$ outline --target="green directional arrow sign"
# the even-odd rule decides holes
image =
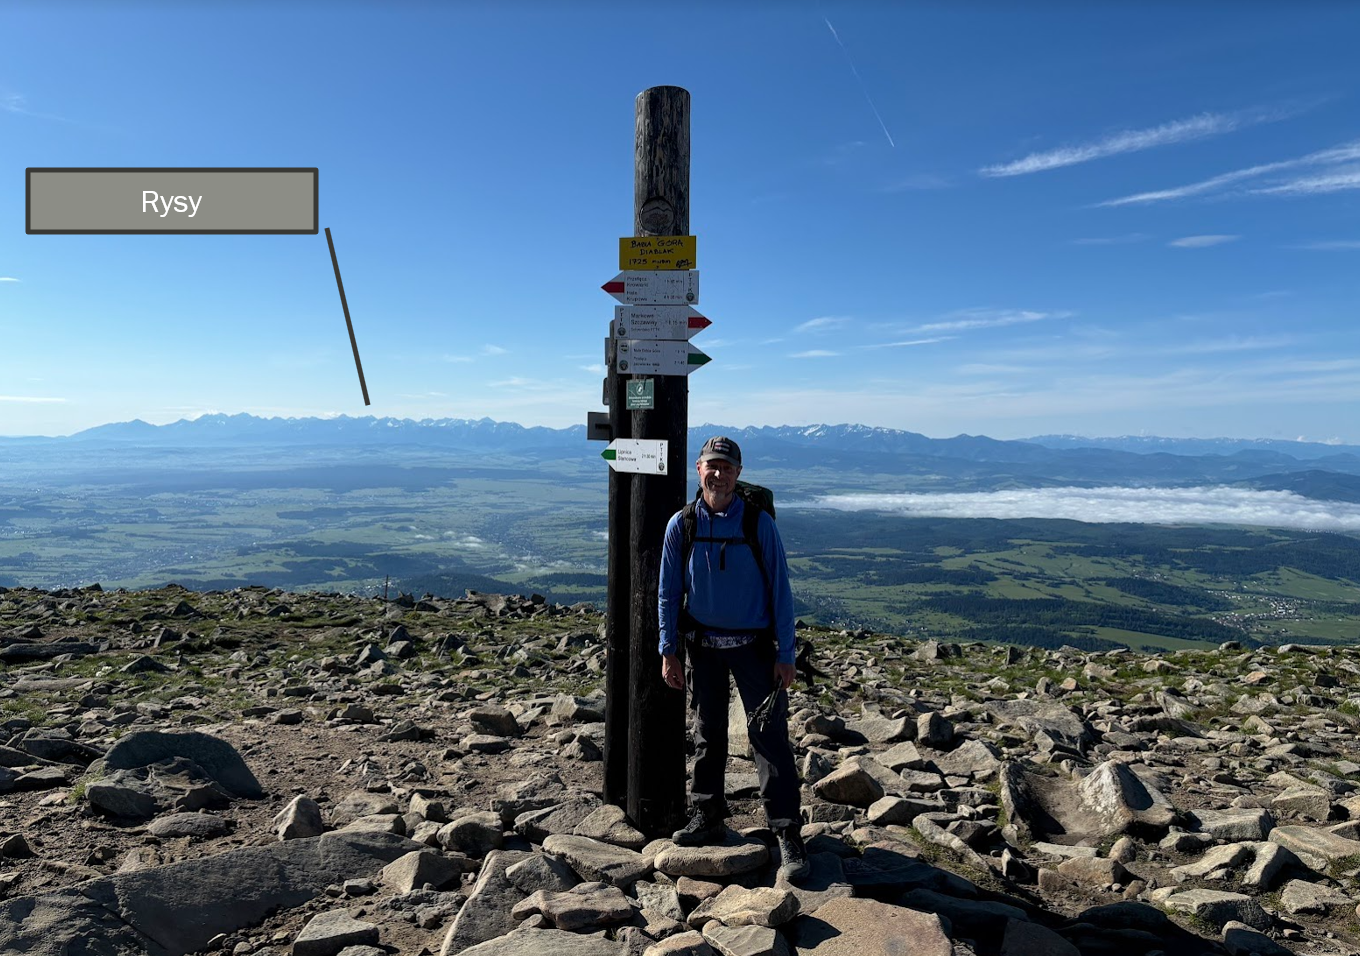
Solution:
[[[615,371],[628,374],[685,376],[711,361],[711,357],[695,348],[686,341],[629,339],[619,339],[616,344],[615,355]]]
[[[665,474],[668,449],[668,441],[651,439],[614,439],[601,454],[614,471],[644,474]]]

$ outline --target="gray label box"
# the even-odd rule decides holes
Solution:
[[[27,168],[26,173],[26,233],[31,234],[318,234],[318,168]]]

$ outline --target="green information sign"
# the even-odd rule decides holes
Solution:
[[[626,383],[626,410],[654,410],[654,379],[642,379],[640,380],[631,380]]]

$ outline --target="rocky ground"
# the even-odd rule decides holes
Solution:
[[[874,634],[800,630],[819,677],[793,691],[791,729],[802,772],[812,875],[797,888],[776,882],[777,854],[757,810],[754,766],[734,741],[728,781],[734,815],[725,845],[691,850],[647,839],[600,799],[604,650],[593,610],[471,592],[465,599],[382,600],[249,589],[199,594],[177,588],[107,593],[96,587],[77,591],[0,590],[0,952],[84,956],[204,953],[268,956],[703,954],[933,955],[1360,953],[1360,684],[1360,647],[1221,648],[1156,656],[921,642]]]

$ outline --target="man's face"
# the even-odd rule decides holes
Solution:
[[[742,468],[723,459],[711,459],[698,463],[698,473],[702,490],[710,497],[724,499],[734,493],[737,480]]]

